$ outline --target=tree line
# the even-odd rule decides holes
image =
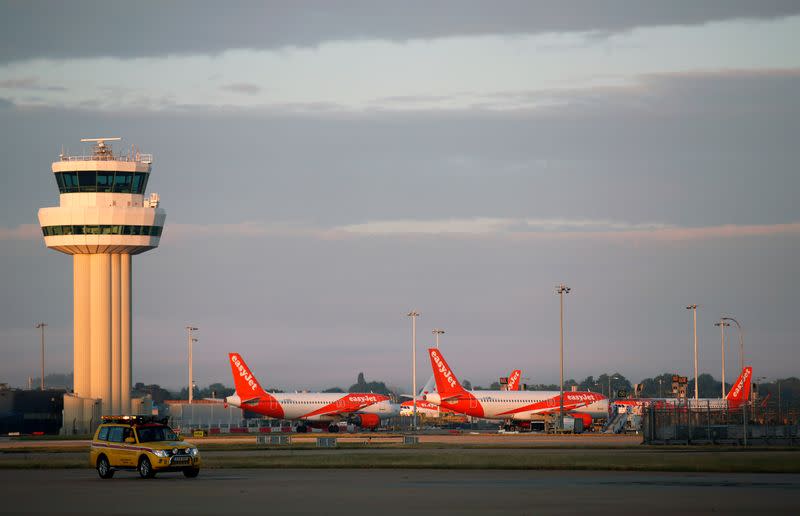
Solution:
[[[771,407],[776,407],[779,399],[783,410],[800,410],[800,378],[790,377],[771,381],[765,381],[757,384],[759,403]],[[569,379],[565,381],[565,390],[571,390],[574,385],[578,390],[597,392],[615,398],[621,396],[626,397],[634,395],[633,383],[618,371],[617,373],[604,373],[597,376],[589,376],[580,381]],[[137,381],[130,394],[134,397],[150,396],[156,404],[163,404],[165,400],[178,399],[188,399],[188,389],[185,387],[178,391],[173,391],[156,384],[146,384]],[[383,381],[367,381],[363,372],[357,375],[356,382],[345,389],[338,386],[327,388],[322,392],[372,392],[378,394],[393,395],[398,398],[402,393],[398,389],[389,387]],[[674,373],[663,373],[654,377],[641,379],[642,390],[638,396],[646,398],[655,397],[672,397],[672,377]],[[722,393],[722,383],[710,374],[705,373],[698,376],[698,389],[700,398],[720,398]],[[195,387],[193,394],[194,399],[213,398],[221,399],[234,393],[234,389],[221,383],[213,383],[205,387]],[[73,382],[73,374],[52,373],[45,376],[45,388],[72,390]],[[466,389],[483,390],[500,390],[500,382],[493,382],[488,387],[475,386],[467,379],[461,382]],[[528,383],[527,390],[559,390],[558,384]],[[694,378],[688,377],[687,396],[694,397]],[[30,380],[32,388],[37,389],[41,382],[38,377]],[[276,388],[266,388],[268,392],[284,392]],[[726,381],[726,392],[732,385]]]

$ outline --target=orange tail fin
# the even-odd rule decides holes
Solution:
[[[461,394],[465,391],[454,374],[453,374],[441,353],[437,348],[428,348],[437,389],[437,391],[443,399]]]
[[[748,401],[750,399],[752,372],[752,367],[746,366],[726,396],[726,400],[738,402]]]
[[[231,365],[234,382],[234,386],[237,394],[243,401],[264,396],[265,392],[242,358],[240,354],[236,353],[229,353],[229,357]]]
[[[516,391],[520,390],[521,370],[514,370],[508,377],[507,389],[510,391]]]

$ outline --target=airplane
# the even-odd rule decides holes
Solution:
[[[437,418],[441,416],[454,414],[453,412],[440,410],[440,406],[424,401],[421,397],[423,394],[433,390],[435,385],[433,376],[431,376],[424,386],[419,390],[416,398],[417,414],[421,416],[432,418]],[[413,407],[414,403],[413,399],[402,402],[400,408],[400,415],[404,417],[413,417]],[[411,398],[410,394],[402,396]]]
[[[270,394],[263,389],[239,353],[228,353],[233,376],[235,390],[234,394],[225,398],[225,403],[272,418],[301,421],[296,430],[301,433],[309,432],[312,427],[327,429],[331,434],[339,431],[338,421],[348,421],[363,428],[373,430],[378,427],[383,419],[399,415],[399,405],[392,402],[389,396],[372,393],[280,393]]]
[[[428,393],[423,396],[424,400],[454,411],[475,417],[497,420],[509,420],[527,422],[558,414],[561,408],[560,391],[471,391],[463,388],[438,349],[429,347],[430,360],[436,381],[437,392]],[[565,414],[583,421],[585,429],[590,427],[594,418],[608,418],[609,400],[602,394],[591,392],[576,392],[564,391],[563,396],[563,409]]]
[[[417,412],[418,416],[425,416],[430,418],[434,418],[453,413],[454,412],[442,409],[437,405],[430,402],[418,399],[416,404],[417,406]],[[413,415],[413,400],[408,400],[401,403],[400,414],[401,416],[410,417]]]
[[[506,387],[508,391],[519,391],[521,387],[521,381],[520,383],[521,375],[521,370],[514,370],[508,377]]]
[[[727,409],[731,410],[738,409],[749,401],[752,389],[752,366],[746,366],[724,398],[686,398],[686,402],[680,398],[638,398],[614,400],[613,404],[620,406],[642,407],[651,405],[657,407],[672,407],[678,405],[687,406],[691,409],[704,410],[720,410]]]
[[[456,413],[438,405],[432,403],[418,398],[417,401],[417,414],[430,418],[434,418],[444,416],[450,416]],[[508,376],[507,391],[520,390],[521,385],[520,381],[521,375],[521,370],[515,370]],[[413,400],[409,400],[401,403],[400,416],[409,417],[413,415]],[[421,391],[422,394],[426,393],[432,389],[433,377],[426,385]]]

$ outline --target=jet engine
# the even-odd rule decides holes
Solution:
[[[368,429],[373,429],[377,428],[380,424],[380,416],[376,414],[357,414],[353,416],[352,420],[354,424],[363,428]]]
[[[591,428],[593,420],[592,415],[585,413],[573,412],[568,414],[575,419],[581,419],[583,423],[583,428],[587,430]]]

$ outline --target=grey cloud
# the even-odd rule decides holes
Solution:
[[[402,95],[398,96],[381,97],[371,101],[375,104],[383,104],[387,103],[392,104],[405,104],[428,103],[435,103],[444,101],[453,100],[454,96],[432,95]]]
[[[756,74],[741,72],[647,76],[638,87],[562,93],[558,106],[546,109],[496,112],[438,111],[354,113],[315,105],[265,109],[213,109],[190,105],[169,112],[92,112],[26,109],[10,111],[4,124],[13,129],[0,146],[11,170],[46,170],[61,144],[77,147],[77,139],[99,132],[119,133],[156,155],[159,165],[152,184],[185,218],[203,224],[295,220],[315,226],[358,224],[366,220],[431,219],[471,217],[605,219],[638,223],[655,221],[687,227],[729,224],[776,224],[800,220],[794,193],[800,190],[800,177],[795,173],[800,151],[794,140],[800,130],[799,75],[786,71]],[[18,188],[0,191],[0,218],[8,227],[27,222],[28,198],[16,194]],[[27,173],[14,180],[46,199],[53,186],[46,175]],[[222,210],[216,202],[201,209],[192,198],[237,198],[236,208]],[[195,180],[188,185],[180,180],[184,170],[191,170]],[[49,142],[53,153],[41,153],[40,142]],[[38,134],[33,142],[23,135]],[[260,150],[242,154],[241,148]],[[218,177],[219,169],[232,171]]]
[[[6,110],[11,109],[14,107],[14,103],[11,101],[7,99],[0,97],[0,110]]]
[[[220,89],[236,93],[240,93],[250,95],[255,95],[261,91],[261,87],[255,84],[251,83],[234,83],[221,86]]]
[[[18,78],[8,79],[0,81],[0,89],[15,89],[19,90],[48,91],[66,91],[66,88],[59,86],[40,85],[38,77],[25,77],[23,78]]]
[[[24,2],[5,2],[0,9],[0,63],[42,57],[57,58],[110,56],[125,58],[174,54],[215,54],[231,48],[267,49],[294,46],[306,47],[337,40],[382,39],[401,41],[410,39],[473,35],[589,31],[601,35],[645,26],[668,25],[693,25],[739,18],[771,19],[800,13],[800,4],[791,0],[722,0],[699,2],[694,0],[650,1],[613,0],[602,2],[583,0],[564,2],[514,0],[490,3],[477,0],[432,2],[421,0],[402,2],[354,0],[333,3],[321,0],[297,3],[247,1],[223,5],[209,1],[141,1],[133,3],[112,3],[96,0],[73,3],[37,0]]]
[[[11,89],[29,89],[34,86],[38,83],[38,79],[35,77],[27,77],[23,78],[8,79],[0,81],[0,88]]]
[[[735,69],[651,74],[639,76],[630,84],[618,86],[607,86],[573,89],[568,88],[543,90],[497,92],[477,97],[476,107],[487,109],[535,109],[541,114],[552,113],[560,115],[575,114],[582,116],[611,116],[619,110],[634,111],[651,116],[699,116],[714,113],[719,116],[739,116],[746,113],[754,113],[762,115],[800,111],[800,95],[794,95],[793,91],[800,82],[800,69],[786,69],[740,70]]]
[[[0,342],[0,377],[21,385],[38,359],[33,327],[12,331],[26,321],[44,319],[65,337],[48,340],[53,356],[71,356],[71,259],[43,248],[40,237],[33,238],[37,207],[56,205],[59,196],[49,167],[63,144],[77,153],[79,137],[118,134],[156,156],[148,189],[159,193],[169,216],[161,248],[134,258],[134,379],[169,384],[182,360],[179,353],[158,353],[182,344],[186,321],[194,322],[205,332],[194,356],[199,383],[230,380],[225,351],[244,352],[264,383],[303,389],[313,376],[322,387],[345,383],[357,372],[407,386],[408,308],[420,308],[420,336],[435,326],[445,327],[449,361],[462,377],[484,384],[518,364],[536,381],[557,380],[558,304],[551,287],[563,279],[574,289],[567,300],[567,377],[579,377],[614,368],[634,379],[668,370],[688,372],[691,367],[690,321],[683,306],[698,302],[702,371],[719,372],[718,335],[711,321],[721,313],[732,313],[745,325],[745,343],[759,375],[796,375],[796,307],[800,302],[800,238],[795,234],[771,234],[758,227],[800,220],[797,135],[800,131],[800,77],[792,71],[750,72],[731,71],[645,77],[639,87],[570,92],[551,109],[502,112],[329,113],[297,114],[233,110],[150,112],[113,112],[24,108],[7,110],[0,119],[0,150],[6,170],[0,190],[0,221],[13,232],[0,245]],[[651,220],[685,228],[744,225],[752,228],[741,238],[694,238],[671,245],[645,240],[633,246],[608,245],[597,239],[489,241],[474,239],[325,239],[278,235],[250,238],[213,230],[216,223],[294,220],[313,226],[354,224],[366,220],[478,217],[624,220],[637,225]],[[169,228],[190,223],[212,227],[205,237],[180,240]],[[300,371],[300,356],[313,356]]]
[[[153,103],[154,107],[166,112],[179,113],[183,115],[205,117],[210,115],[226,117],[260,118],[270,116],[310,117],[347,115],[353,112],[347,105],[330,102],[319,101],[315,102],[293,102],[271,103],[255,106],[243,106],[196,104],[184,104],[178,103],[174,100],[157,106]]]

